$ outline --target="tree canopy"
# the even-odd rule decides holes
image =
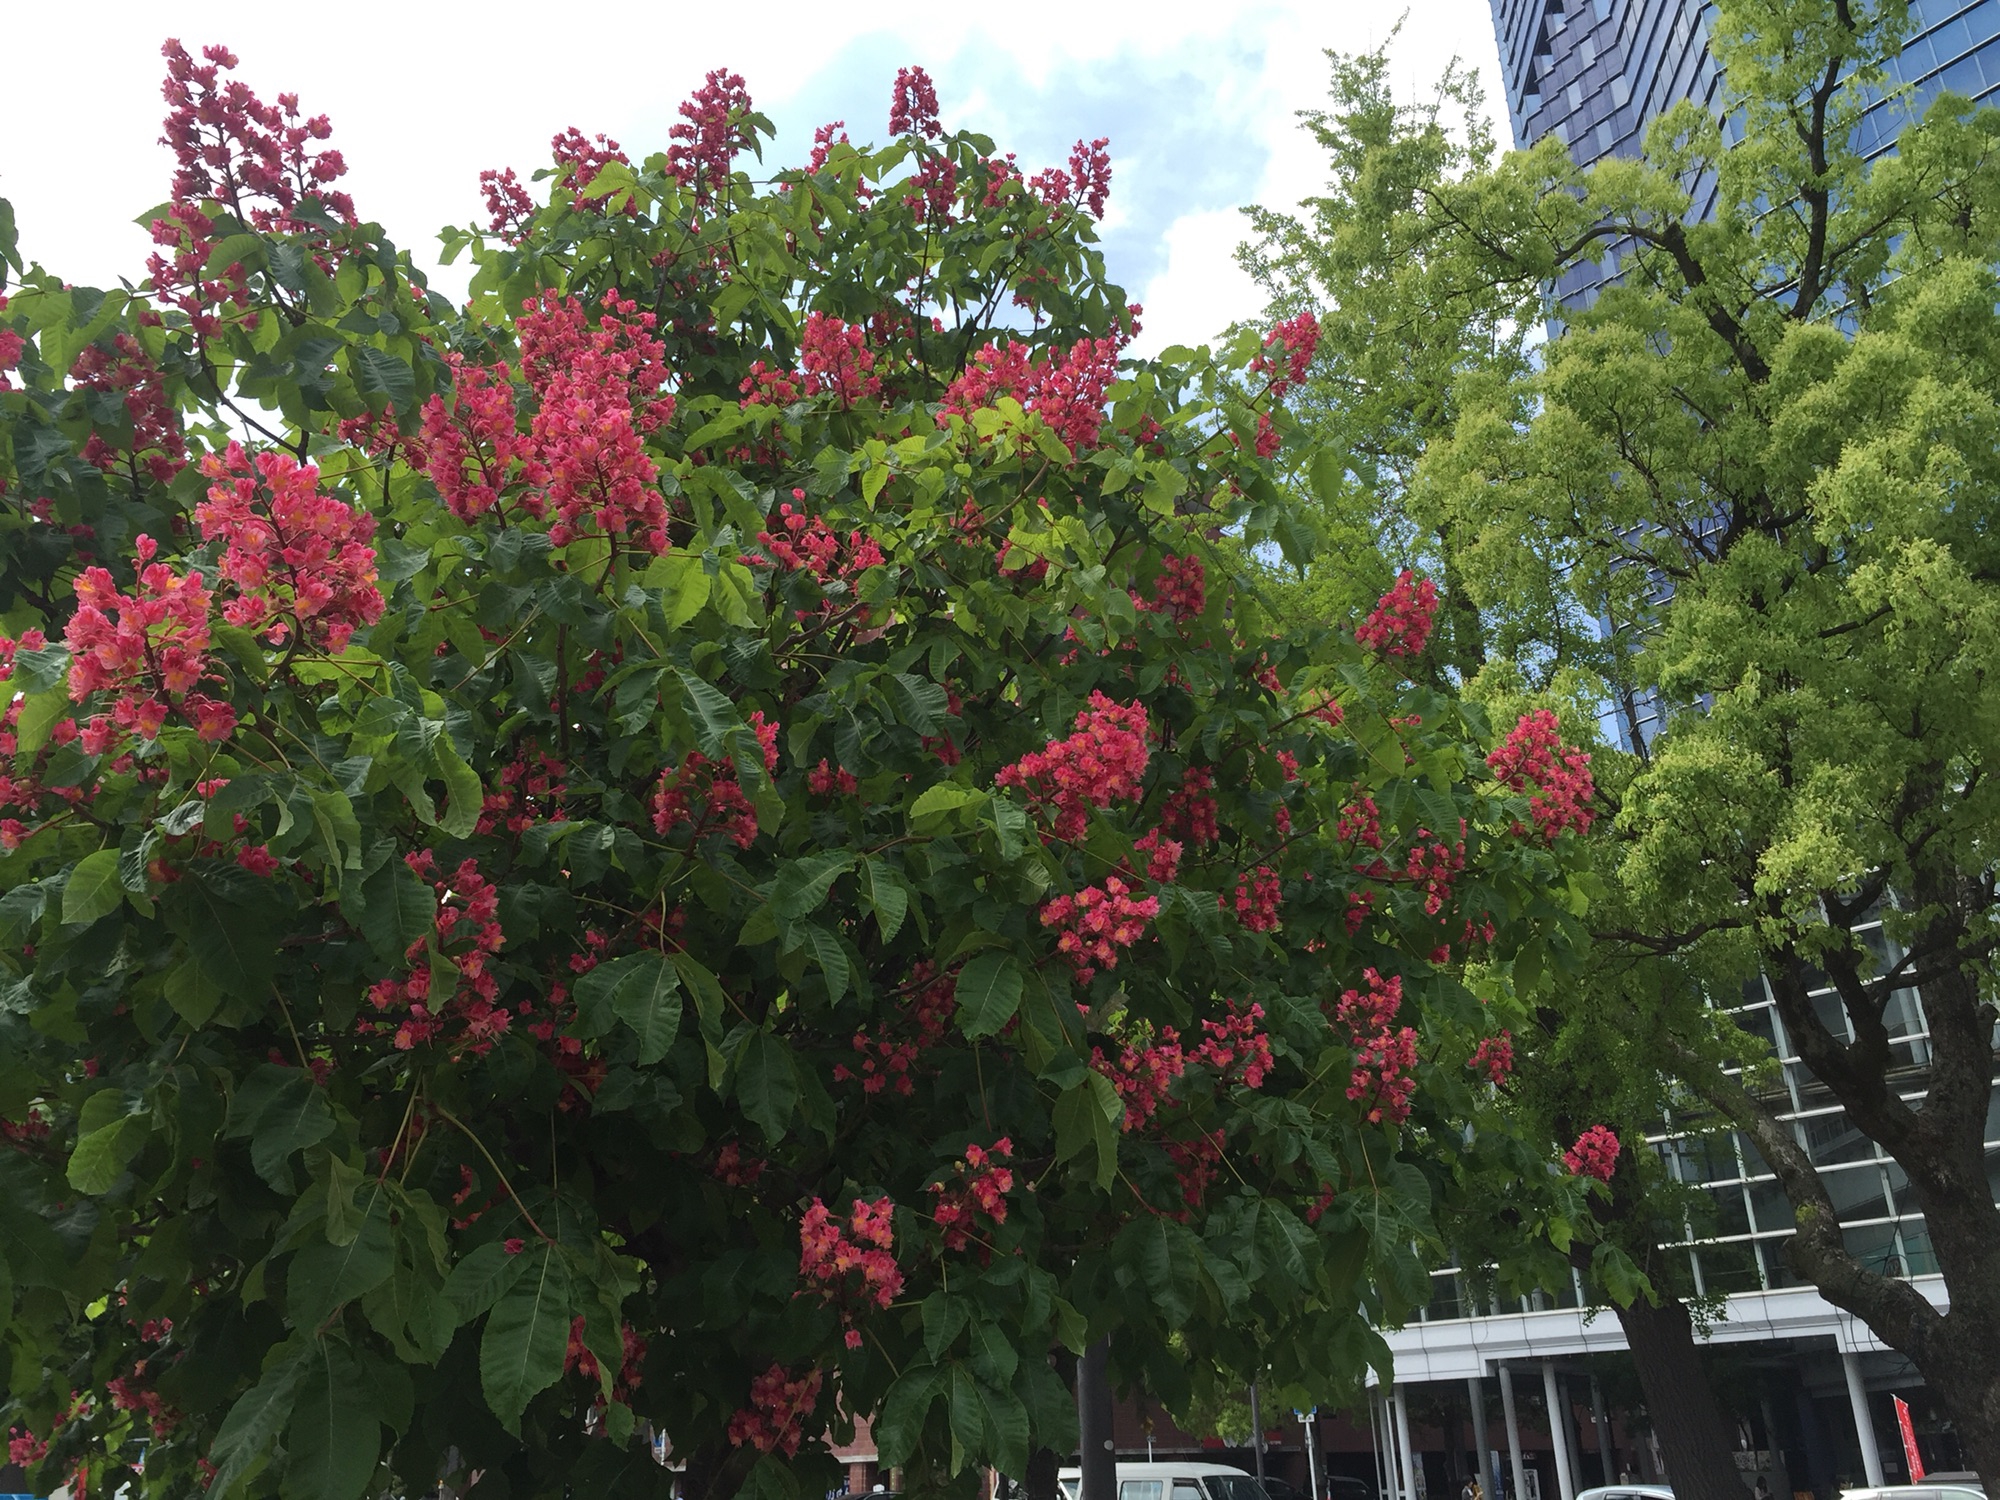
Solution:
[[[1568,870],[1589,778],[1541,721],[1492,737],[1480,712],[1411,677],[1435,599],[1409,579],[1361,618],[1282,630],[1237,547],[1303,544],[1273,465],[1296,425],[1284,401],[1317,334],[1308,317],[1224,348],[1130,358],[1139,313],[1105,277],[1091,227],[1111,181],[1104,141],[1030,177],[977,134],[945,131],[921,71],[899,74],[885,148],[824,128],[807,165],[753,180],[743,164],[769,133],[738,77],[713,73],[657,155],[568,131],[534,194],[510,171],[487,174],[491,224],[445,236],[474,265],[471,305],[455,311],[343,194],[328,122],[241,86],[226,50],[168,47],[168,139],[180,161],[146,284],[99,292],[24,265],[4,215],[0,255],[17,279],[0,319],[0,670],[9,694],[0,782],[0,1357],[12,1451],[44,1483],[344,1499],[450,1481],[484,1495],[665,1493],[644,1436],[660,1435],[689,1495],[787,1497],[825,1487],[828,1443],[868,1416],[884,1461],[939,1489],[1073,1442],[1074,1408],[1052,1355],[1112,1334],[1115,1372],[1185,1405],[1192,1367],[1323,1393],[1353,1385],[1389,1323],[1425,1301],[1438,1217],[1504,1179],[1544,1229],[1578,1213],[1596,1156],[1561,1169],[1496,1108],[1516,981],[1572,948],[1585,887]]]

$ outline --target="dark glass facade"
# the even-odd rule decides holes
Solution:
[[[1583,165],[1608,155],[1637,155],[1646,126],[1670,105],[1685,98],[1719,109],[1720,75],[1706,45],[1712,6],[1696,0],[1491,0],[1508,112],[1516,143],[1526,147],[1554,133]],[[1853,143],[1871,157],[1891,149],[1904,120],[1923,109],[1936,93],[1947,88],[1983,103],[2000,102],[2000,0],[1912,0],[1912,30],[1903,53],[1890,70],[1893,87],[1907,86],[1908,93],[1881,100],[1860,120]],[[1616,270],[1615,246],[1601,262],[1572,267],[1552,290],[1560,305],[1585,305]]]

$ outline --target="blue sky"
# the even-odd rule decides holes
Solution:
[[[263,95],[297,91],[306,110],[330,114],[358,207],[430,264],[440,221],[476,218],[478,170],[511,164],[524,175],[546,161],[549,136],[570,125],[616,137],[636,156],[664,146],[679,101],[715,65],[736,69],[778,129],[775,165],[801,160],[818,123],[842,117],[856,140],[882,138],[895,69],[920,62],[936,79],[946,125],[982,130],[1030,170],[1063,162],[1077,138],[1110,137],[1115,180],[1103,237],[1111,274],[1148,308],[1145,346],[1197,341],[1256,310],[1256,297],[1231,261],[1245,203],[1290,204],[1319,185],[1319,164],[1293,117],[1324,97],[1324,49],[1355,50],[1381,41],[1397,11],[1291,0],[1239,5],[1020,0],[993,12],[765,3],[751,6],[598,0],[565,28],[561,7],[497,4],[354,9],[193,4],[92,6],[90,41],[79,47],[74,10],[38,6],[3,29],[13,56],[42,61],[14,72],[0,96],[0,195],[14,200],[26,252],[79,283],[139,275],[147,244],[131,219],[164,197],[170,163],[157,144],[161,39],[228,43],[242,58],[239,74]],[[1413,96],[1455,55],[1495,76],[1487,0],[1413,0],[1395,54],[1399,83]]]

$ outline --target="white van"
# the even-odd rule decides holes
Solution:
[[[1118,1500],[1269,1500],[1255,1477],[1234,1467],[1200,1462],[1120,1462],[1115,1465],[1118,1482]],[[1060,1468],[1057,1482],[1066,1500],[1079,1500],[1081,1488],[1080,1468]]]

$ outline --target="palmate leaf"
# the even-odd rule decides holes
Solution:
[[[286,1500],[356,1500],[367,1488],[380,1460],[381,1426],[371,1395],[371,1378],[342,1341],[320,1338],[311,1346],[285,1431],[286,1462],[281,1491]]]

